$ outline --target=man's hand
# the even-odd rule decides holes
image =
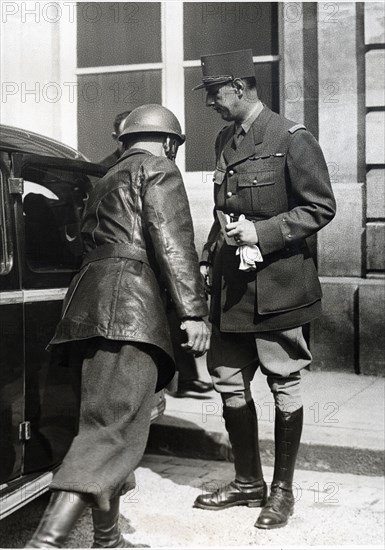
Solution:
[[[201,320],[184,320],[181,325],[181,329],[186,331],[187,335],[187,342],[181,345],[182,348],[191,353],[196,357],[202,356],[209,349],[211,329],[205,321]]]
[[[258,243],[258,238],[256,230],[254,224],[250,220],[246,220],[244,215],[240,215],[238,221],[227,224],[225,228],[228,236],[234,238],[236,242],[239,246],[248,244],[252,245]]]
[[[206,299],[211,294],[211,290],[210,271],[210,267],[207,265],[201,265],[200,268],[200,272],[203,278],[203,282],[204,288],[206,295]]]

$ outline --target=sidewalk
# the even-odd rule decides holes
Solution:
[[[319,548],[326,549],[335,548],[367,550],[373,548],[384,549],[384,478],[380,477],[324,472],[298,469],[295,474],[294,489],[296,500],[294,514],[285,528],[267,531],[254,528],[254,523],[260,511],[258,508],[236,507],[216,512],[193,508],[194,499],[200,494],[226,484],[233,477],[233,467],[229,462],[182,458],[146,454],[136,471],[136,488],[121,498],[120,515],[121,528],[133,545],[145,544],[153,548],[173,549],[178,548],[203,549],[237,548],[280,549]],[[36,528],[48,501],[47,494],[22,508],[1,522],[0,546],[4,548],[23,548]],[[91,548],[93,535],[91,512],[87,510],[77,524],[64,548]],[[272,467],[264,467],[264,475],[267,482],[271,481],[273,471]]]
[[[146,455],[136,473],[137,483],[136,493],[123,497],[121,505],[121,525],[129,534],[130,542],[148,544],[152,547],[177,548],[183,547],[196,549],[205,548],[277,548],[342,547],[346,549],[360,546],[365,550],[375,545],[379,548],[384,548],[384,478],[298,470],[295,479],[295,509],[293,517],[285,528],[267,531],[254,528],[254,523],[260,510],[246,507],[236,507],[216,512],[193,508],[192,504],[199,494],[226,484],[233,476],[233,466],[227,462],[221,462],[150,455]],[[264,468],[266,481],[271,481],[273,468]]]
[[[384,378],[335,372],[303,371],[304,428],[298,460],[298,468],[378,476],[384,475],[384,443],[385,437]],[[219,460],[231,460],[230,448],[221,413],[222,407],[220,396],[213,391],[198,398],[175,398],[168,395],[164,416],[151,427],[147,451],[151,453],[158,453],[195,458]],[[253,382],[252,390],[258,414],[262,457],[263,463],[269,466],[273,466],[274,450],[273,444],[274,406],[272,397],[264,376],[258,371]],[[198,365],[203,379],[209,380],[202,360]]]

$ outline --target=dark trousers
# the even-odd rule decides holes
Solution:
[[[146,344],[95,338],[73,343],[81,357],[82,373],[80,411],[79,431],[73,442],[51,484],[52,489],[80,492],[92,496],[92,505],[104,510],[109,510],[109,502],[114,496],[121,495],[135,487],[134,471],[143,456],[148,437],[153,398],[157,380],[156,349]]]

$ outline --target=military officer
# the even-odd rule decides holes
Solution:
[[[205,88],[207,93],[206,105],[216,111],[228,123],[218,135],[215,146],[217,163],[214,175],[215,219],[203,252],[201,271],[205,278],[212,272],[212,287],[210,319],[213,324],[208,366],[216,390],[220,392],[223,403],[223,414],[234,456],[235,480],[212,493],[200,495],[195,502],[196,507],[217,511],[235,505],[262,506],[255,526],[264,529],[284,527],[293,511],[294,501],[292,483],[303,423],[303,409],[300,390],[301,369],[309,365],[312,358],[302,330],[303,325],[316,318],[321,312],[321,289],[315,266],[305,240],[332,220],[335,214],[335,202],[324,157],[317,141],[305,127],[273,112],[261,102],[258,96],[251,49],[201,56],[203,80],[195,89]],[[275,401],[275,467],[269,496],[263,476],[258,445],[258,425],[255,407],[250,390],[250,384],[258,366],[265,375]]]

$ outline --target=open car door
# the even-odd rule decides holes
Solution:
[[[86,162],[31,154],[13,153],[11,167],[1,166],[0,203],[1,250],[0,255],[0,325],[1,329],[0,360],[1,431],[0,446],[0,481],[1,497],[0,516],[4,517],[45,490],[52,477],[52,470],[61,461],[77,431],[80,369],[59,367],[45,349],[52,336],[61,313],[62,300],[72,277],[79,269],[82,258],[82,244],[80,232],[80,220],[86,193],[108,169]]]

